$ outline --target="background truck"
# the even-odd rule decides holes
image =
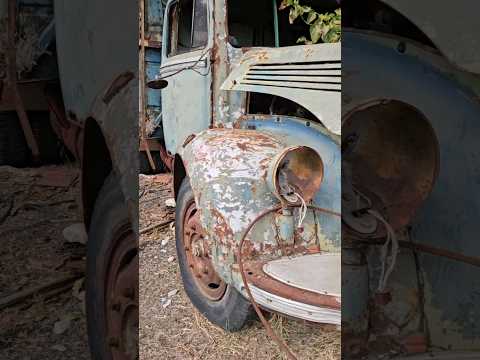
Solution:
[[[81,210],[88,233],[86,290],[89,342],[93,359],[134,359],[139,354],[136,337],[138,326],[138,266],[137,243],[138,221],[138,121],[139,117],[138,94],[138,3],[129,1],[102,1],[2,0],[0,4],[1,35],[0,76],[0,163],[19,166],[48,162],[60,158],[59,148],[65,147],[81,168]]]
[[[467,0],[456,2],[454,9],[448,3],[387,0],[383,1],[343,1],[342,41],[342,199],[342,352],[351,358],[390,353],[397,359],[406,353],[417,353],[414,359],[441,358],[479,358],[480,333],[477,325],[480,313],[478,288],[480,249],[477,239],[480,196],[478,183],[474,180],[479,169],[478,122],[480,111],[478,92],[480,83],[478,23]],[[463,15],[452,18],[452,10]]]

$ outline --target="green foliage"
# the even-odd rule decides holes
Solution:
[[[329,43],[339,42],[341,39],[341,8],[337,9],[332,13],[319,14],[314,9],[309,6],[303,6],[299,4],[299,0],[283,0],[279,8],[281,11],[290,7],[289,20],[291,24],[299,18],[303,20],[303,22],[309,26],[310,39],[304,36],[297,40],[298,43],[315,44],[321,40],[322,42]]]

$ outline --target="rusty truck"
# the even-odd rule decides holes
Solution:
[[[289,24],[288,13],[279,10],[280,2],[188,0],[170,0],[165,7],[161,65],[157,78],[149,82],[150,88],[161,88],[163,141],[168,167],[172,167],[176,210],[176,247],[184,288],[191,301],[208,320],[230,331],[242,329],[260,308],[317,323],[341,325],[340,238],[341,182],[340,173],[341,161],[340,150],[341,43],[306,45],[296,45],[305,28]],[[325,2],[324,9],[335,9],[337,2]]]
[[[474,240],[479,201],[476,177],[478,162],[477,132],[479,72],[474,18],[455,23],[462,28],[460,40],[444,26],[448,8],[442,5],[443,14],[430,11],[430,2],[415,5],[393,0],[343,3],[342,62],[339,44],[293,46],[298,35],[277,10],[279,4],[223,1],[171,0],[165,10],[161,68],[152,88],[162,88],[162,145],[174,176],[177,252],[185,289],[192,302],[209,320],[231,331],[243,327],[257,307],[320,323],[342,324],[342,352],[345,358],[418,354],[418,358],[478,358],[478,284],[479,248]]]

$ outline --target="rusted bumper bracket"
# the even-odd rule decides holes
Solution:
[[[261,261],[251,261],[245,263],[245,270],[248,282],[256,302],[261,306],[269,310],[279,312],[297,318],[314,322],[341,325],[341,300],[339,296],[327,294],[321,294],[289,285],[274,278],[265,273],[264,268],[265,262]]]

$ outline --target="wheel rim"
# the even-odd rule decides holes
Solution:
[[[204,296],[213,301],[219,301],[223,296],[226,289],[226,283],[220,278],[216,272],[212,262],[207,242],[200,223],[199,214],[197,210],[195,202],[192,200],[186,208],[183,225],[183,242],[187,263],[188,269],[193,277],[197,286]]]
[[[115,248],[113,249],[109,266],[106,277],[106,287],[105,298],[107,329],[107,343],[113,360],[135,360],[139,358],[138,339],[138,318],[139,314],[138,301],[138,253],[134,234],[130,227],[127,227],[118,231],[114,239]]]

